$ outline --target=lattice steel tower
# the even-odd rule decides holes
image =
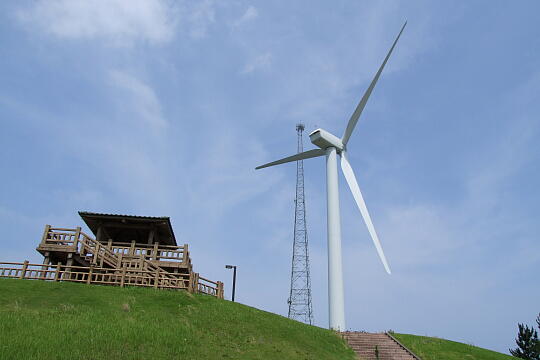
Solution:
[[[309,261],[308,242],[305,205],[303,159],[297,162],[297,175],[296,188],[295,211],[294,236],[293,249],[291,279],[290,294],[288,301],[289,306],[288,317],[311,325],[313,321],[312,309]],[[303,152],[303,144],[302,133],[304,129],[304,124],[297,124],[296,128],[298,137],[297,148],[298,153]]]

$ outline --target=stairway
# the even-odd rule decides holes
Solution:
[[[164,289],[182,289],[196,293],[202,293],[223,298],[223,283],[209,280],[192,271],[191,263],[187,254],[187,246],[183,247],[183,260],[187,261],[188,267],[183,269],[189,272],[178,271],[176,267],[169,267],[169,271],[157,264],[162,261],[155,261],[147,260],[145,254],[139,251],[134,252],[132,247],[129,252],[125,252],[126,248],[120,247],[121,251],[115,251],[110,242],[106,244],[102,243],[82,232],[80,226],[74,229],[66,228],[56,228],[46,225],[42,240],[37,249],[45,258],[42,268],[39,279],[46,279],[43,275],[47,270],[43,267],[51,267],[51,261],[58,264],[52,267],[55,272],[55,281],[70,281],[122,286],[143,286]],[[179,257],[172,257],[165,255],[165,259],[179,259]],[[171,252],[166,248],[163,252],[167,254]],[[175,246],[175,253],[181,254]],[[167,265],[168,261],[163,262]]]
[[[354,332],[342,332],[341,334],[348,343],[351,348],[355,351],[359,359],[368,360],[420,360],[418,357],[400,344],[387,333],[376,333]],[[375,350],[377,346],[378,358],[376,356]]]
[[[160,267],[143,258],[136,256],[125,257],[125,256],[115,254],[105,246],[89,236],[81,232],[81,239],[79,239],[80,248],[78,249],[77,254],[83,259],[90,264],[120,269],[125,268],[134,271],[139,270],[153,272],[158,272],[162,278],[163,277],[171,279],[175,279],[175,277]]]
[[[113,253],[102,244],[90,237],[83,233],[81,233],[78,242],[78,250],[76,247],[76,254],[78,255],[86,261],[91,264],[96,265],[103,267],[104,265],[109,267],[116,268],[120,267],[120,260],[117,255]]]

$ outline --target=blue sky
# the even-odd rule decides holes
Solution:
[[[387,276],[344,180],[340,178],[347,327],[354,330],[387,330],[443,337],[504,352],[513,345],[518,322],[532,323],[540,309],[539,188],[540,54],[539,3],[535,1],[444,2],[440,1],[277,1],[86,1],[51,0],[47,1],[5,1],[0,4],[0,125],[2,185],[0,195],[0,213],[2,261],[41,260],[35,249],[44,225],[81,226],[77,210],[171,217],[178,240],[189,244],[196,269],[208,278],[224,280],[230,292],[230,273],[223,267],[227,262],[239,265],[237,297],[240,302],[286,316],[294,208],[295,164],[257,171],[253,167],[296,151],[295,123],[304,122],[308,132],[319,126],[339,135],[405,19],[407,27],[374,92],[349,143],[349,156],[394,274]],[[323,158],[305,161],[307,212],[316,325],[327,326],[325,172]]]

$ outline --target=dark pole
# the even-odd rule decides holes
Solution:
[[[232,297],[232,302],[236,301],[235,300],[235,292],[236,280],[236,276],[237,266],[233,265],[226,265],[225,267],[228,269],[233,269],[233,280]]]
[[[233,271],[233,281],[232,298],[232,302],[236,301],[235,300],[235,292],[236,276],[236,266],[234,266]]]

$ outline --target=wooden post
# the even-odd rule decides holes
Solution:
[[[54,281],[58,281],[59,279],[61,264],[61,262],[58,262],[56,268],[55,274]]]
[[[45,252],[44,256],[43,265],[41,269],[42,271],[40,274],[40,279],[45,279],[46,277],[47,272],[44,271],[48,270],[48,266],[50,262],[50,254],[49,252]]]
[[[83,241],[81,241],[81,247],[79,251],[79,255],[83,257],[87,256],[86,255],[86,238],[83,238]]]
[[[224,287],[222,282],[220,281],[218,281],[217,284],[217,292],[216,296],[221,299],[223,299]]]
[[[129,255],[133,256],[134,255],[135,247],[135,240],[132,240],[129,252]]]
[[[199,274],[197,273],[193,273],[193,292],[194,294],[198,294],[199,292]]]
[[[92,262],[94,265],[97,264],[97,259],[99,255],[99,252],[101,245],[99,242],[96,242],[96,247],[94,249],[94,257],[92,258]]]
[[[139,270],[148,270],[148,266],[145,266],[145,262],[143,257],[140,257],[139,260],[139,264],[138,266]]]
[[[108,239],[107,248],[112,251],[112,239]]]
[[[187,289],[189,293],[192,293],[193,291],[192,287],[193,277],[193,273],[189,273],[188,284],[188,285]]]
[[[74,254],[70,253],[67,255],[67,259],[66,266],[72,266],[73,264],[73,255]]]
[[[93,265],[91,265],[89,269],[88,277],[87,280],[87,284],[91,284],[92,280],[93,269]]]
[[[185,263],[189,262],[188,261],[188,244],[184,244],[183,249],[183,258],[182,262]]]
[[[153,244],[155,241],[155,231],[152,227],[152,229],[150,229],[148,235],[147,244],[148,246],[146,251],[144,250],[142,251],[142,255],[143,253],[145,257],[148,256],[150,261],[152,257],[152,249],[149,248],[149,246]]]
[[[45,228],[44,233],[42,237],[42,242],[40,243],[45,244],[48,237],[48,235],[50,231],[51,226],[50,225],[46,225]]]
[[[156,289],[158,288],[159,278],[159,271],[156,267],[155,273],[154,288]]]
[[[159,260],[159,254],[158,256],[159,246],[159,242],[155,242],[154,245],[153,251],[153,255],[152,258],[157,261]]]
[[[71,267],[73,263],[73,254],[69,252],[66,263],[65,273],[67,280],[71,280],[72,277],[71,272]]]
[[[123,287],[124,287],[125,279],[126,272],[126,268],[123,268],[122,271],[121,279],[121,283],[120,286]]]
[[[47,251],[46,253],[45,251],[43,263],[44,265],[48,265],[50,261],[50,252]]]
[[[103,241],[102,240],[103,232],[102,225],[99,225],[99,226],[96,232],[96,240],[99,242]]]
[[[25,260],[23,264],[22,271],[21,270],[21,275],[19,277],[20,279],[24,279],[28,265],[29,261],[27,260]]]
[[[81,231],[81,227],[77,227],[76,230],[74,237],[74,241],[73,246],[74,251],[77,252],[78,248],[79,239]]]
[[[123,254],[122,252],[118,254],[118,259],[117,268],[119,269],[121,266],[122,268]]]

